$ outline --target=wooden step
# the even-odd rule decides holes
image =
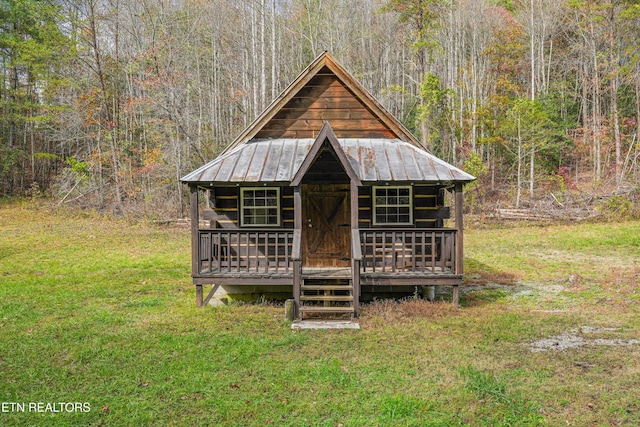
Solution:
[[[300,300],[303,301],[341,301],[345,302],[349,301],[353,301],[353,296],[349,295],[308,295],[310,296],[305,295],[301,295]]]
[[[337,280],[344,281],[349,280],[353,277],[350,275],[335,275],[331,276],[321,275],[303,274],[302,277],[303,280],[311,280],[315,281],[330,280]]]
[[[354,311],[353,306],[347,307],[335,307],[313,306],[301,306],[298,310],[302,313],[353,313]]]
[[[301,285],[301,290],[306,291],[304,290],[328,291],[332,290],[351,291],[354,289],[351,285]]]

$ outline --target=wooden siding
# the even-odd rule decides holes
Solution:
[[[450,218],[450,211],[449,207],[443,207],[444,199],[440,185],[413,185],[413,210],[414,226],[420,228],[425,228],[442,227],[445,219]],[[373,223],[372,219],[373,213],[372,186],[366,186],[359,189],[358,205],[359,207],[358,226],[361,229],[373,228]]]
[[[443,227],[445,219],[450,219],[450,208],[444,206],[444,197],[440,186],[416,184],[413,188],[413,210],[414,226],[420,228]],[[212,200],[214,208],[203,212],[204,219],[215,221],[216,225],[212,223],[211,228],[223,228],[234,229],[239,227],[239,200],[240,186],[222,186],[212,189]],[[364,229],[373,227],[372,219],[373,211],[371,195],[372,191],[372,186],[364,186],[359,188],[358,197],[358,228]],[[294,211],[293,188],[286,186],[280,187],[281,228],[294,229]],[[335,171],[337,176],[345,173],[341,170]],[[318,168],[326,173],[328,169]],[[304,180],[310,183],[315,180]],[[333,161],[324,166],[329,166]]]
[[[443,227],[443,220],[449,218],[449,207],[443,207],[444,202],[444,198],[441,190],[442,186],[430,185],[415,185],[413,190],[414,196],[414,221],[417,228]]]
[[[211,189],[212,209],[203,211],[203,218],[211,221],[211,228],[215,228],[236,229],[240,227],[239,218],[239,213],[240,205],[239,201],[240,187],[236,186],[220,186]],[[280,188],[281,228],[290,229],[294,229],[293,188],[286,186]],[[259,186],[257,188],[263,188]]]
[[[328,67],[324,67],[281,108],[262,128],[255,136],[256,139],[269,138],[316,138],[325,121],[330,121],[332,129],[338,138],[393,138],[397,135],[349,89]]]

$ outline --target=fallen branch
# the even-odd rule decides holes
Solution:
[[[70,192],[57,204],[59,205],[63,203],[71,203],[78,200],[83,197],[91,193],[101,189],[101,188],[105,186],[103,185],[90,190],[84,193],[83,193],[76,197],[67,201],[63,201],[70,193]]]

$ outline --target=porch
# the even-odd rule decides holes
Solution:
[[[351,267],[310,267],[302,262],[302,234],[300,230],[264,229],[201,229],[197,231],[196,263],[193,277],[197,290],[197,306],[205,305],[219,285],[290,285],[298,309],[304,306],[305,289],[315,291],[307,299],[321,301],[335,300],[334,295],[345,295],[344,301],[350,301],[349,310],[357,314],[359,307],[360,287],[365,286],[422,286],[449,285],[454,287],[453,303],[457,305],[457,287],[462,281],[462,274],[458,271],[457,250],[457,229],[439,228],[409,228],[353,229],[351,235]],[[207,298],[203,299],[202,284],[215,284]],[[320,288],[322,282],[329,283],[325,289]]]

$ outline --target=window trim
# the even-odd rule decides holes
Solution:
[[[281,227],[281,196],[280,187],[241,187],[239,196],[240,200],[240,227]],[[271,190],[275,190],[277,202],[276,206],[263,206],[269,209],[275,208],[277,216],[277,223],[271,224],[245,224],[245,208],[254,208],[257,206],[249,206],[245,207],[245,199],[244,194],[248,191],[257,191],[262,190],[266,191]]]
[[[408,185],[402,186],[390,186],[386,185],[384,186],[372,186],[372,222],[374,226],[406,226],[413,225],[413,190],[412,186]],[[396,222],[392,223],[388,222],[377,222],[377,209],[380,205],[377,204],[376,199],[376,193],[377,189],[408,189],[409,191],[409,218],[408,222]],[[385,204],[384,206],[407,206],[405,205],[391,205]]]

